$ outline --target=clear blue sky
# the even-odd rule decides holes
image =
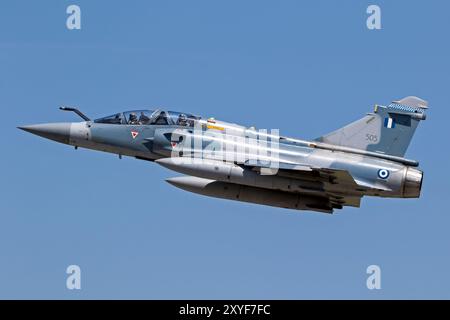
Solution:
[[[450,64],[450,3],[441,1],[78,1],[2,1],[0,8],[0,106],[4,120],[0,128],[1,155],[0,160],[0,298],[287,298],[450,298],[449,122]],[[419,160],[425,173],[422,198],[409,200],[365,198],[360,209],[347,208],[334,215],[295,211],[209,198],[181,191],[163,181],[177,174],[151,163],[94,151],[76,150],[15,129],[19,125],[45,122],[78,120],[75,115],[58,111],[60,105],[75,105],[93,118],[132,108],[162,106],[262,128],[279,128],[282,134],[307,139],[314,138],[361,117],[376,103],[383,104],[408,95],[416,95],[430,102],[429,118],[419,127],[406,156]],[[65,286],[67,265],[76,264],[82,268],[82,291],[68,291]],[[370,31],[366,28],[366,7],[374,2],[382,9],[382,30]],[[66,27],[66,8],[70,3],[81,6],[82,30],[69,31]],[[382,269],[382,290],[366,289],[366,268],[375,263]]]

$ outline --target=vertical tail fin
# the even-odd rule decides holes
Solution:
[[[349,147],[391,155],[403,157],[408,147],[418,125],[421,120],[425,120],[426,116],[424,111],[428,108],[428,103],[420,98],[411,96],[393,102],[387,106],[380,106],[376,105],[373,113],[369,113],[364,117],[342,128],[316,139],[318,141],[335,145]]]

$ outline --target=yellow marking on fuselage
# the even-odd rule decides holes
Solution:
[[[215,125],[208,124],[207,127],[209,129],[214,129],[222,131],[226,130],[223,128],[225,127],[222,127]]]

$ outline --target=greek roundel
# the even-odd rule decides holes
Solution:
[[[389,176],[389,170],[385,169],[382,169],[378,170],[378,177],[382,179],[387,179]]]

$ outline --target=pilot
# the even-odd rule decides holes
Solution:
[[[180,114],[177,121],[177,125],[183,126],[187,126],[187,118],[185,114]]]
[[[141,112],[139,119],[139,123],[142,124],[148,124],[150,120],[150,118],[143,113],[145,112]]]
[[[138,124],[138,120],[136,114],[134,113],[130,113],[128,121],[128,124]]]

